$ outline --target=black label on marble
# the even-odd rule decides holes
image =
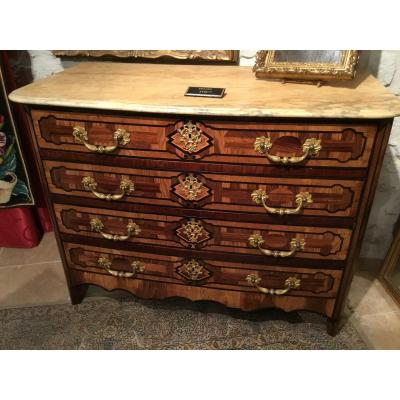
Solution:
[[[221,98],[224,96],[225,92],[225,88],[200,87],[188,87],[187,92],[186,90],[185,96],[204,97],[212,97]]]

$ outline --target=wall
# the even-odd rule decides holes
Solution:
[[[375,199],[371,213],[361,254],[363,258],[378,259],[383,259],[391,240],[392,230],[400,212],[400,118],[396,118],[394,123],[379,182]],[[360,68],[369,70],[375,76],[393,93],[400,96],[400,51],[362,51],[360,62]],[[66,62],[54,57],[50,51],[29,51],[32,73],[35,80],[39,79],[60,71],[74,64],[74,62]],[[240,50],[240,66],[253,66],[256,50]]]
[[[362,249],[362,255],[367,258],[383,258],[385,255],[392,238],[392,232],[395,224],[400,214],[400,118],[395,118],[387,150],[385,156],[375,198],[370,217],[365,238]],[[374,51],[370,53],[368,67],[369,71],[373,74],[392,92],[397,95],[400,95],[400,51]]]

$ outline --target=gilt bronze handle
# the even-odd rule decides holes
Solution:
[[[270,137],[257,137],[254,144],[254,148],[258,153],[266,155],[269,160],[273,163],[284,164],[284,165],[291,164],[297,164],[303,162],[307,157],[313,157],[317,156],[322,147],[321,146],[321,140],[314,138],[310,138],[305,140],[302,146],[303,155],[298,157],[294,156],[289,157],[287,156],[282,157],[269,154],[272,144]]]
[[[203,183],[202,182],[198,180],[196,176],[192,174],[188,174],[183,180],[180,176],[178,179],[182,187],[187,200],[193,201],[197,199],[197,197],[199,194],[203,185]]]
[[[108,200],[108,201],[113,200],[118,200],[122,199],[126,195],[131,193],[135,190],[134,183],[128,179],[121,179],[120,185],[121,193],[113,194],[106,194],[96,191],[98,185],[94,178],[90,176],[84,176],[82,179],[82,183],[84,186],[85,190],[90,191],[98,198]]]
[[[78,126],[74,126],[72,134],[77,142],[82,143],[89,151],[102,154],[103,153],[110,153],[116,150],[120,146],[124,146],[130,142],[130,134],[123,129],[119,128],[114,132],[113,137],[115,145],[108,146],[96,145],[88,143],[88,134],[85,128]]]
[[[117,277],[131,278],[133,277],[138,273],[140,273],[144,272],[145,268],[143,264],[139,261],[133,261],[130,265],[132,269],[132,272],[119,271],[111,269],[112,263],[108,258],[104,257],[99,257],[97,261],[97,265],[102,268],[103,268],[110,274]]]
[[[141,231],[140,226],[133,222],[129,222],[126,227],[127,233],[126,235],[120,235],[107,233],[103,232],[104,226],[103,222],[98,218],[91,218],[90,222],[90,226],[92,231],[100,233],[102,237],[109,240],[116,241],[125,241],[132,237],[132,236],[136,236],[140,234]]]
[[[287,293],[292,289],[296,289],[300,287],[301,280],[295,277],[288,277],[285,281],[284,288],[282,289],[265,288],[260,286],[261,278],[254,274],[249,274],[246,278],[247,282],[258,289],[261,293],[273,295],[283,295]]]
[[[300,214],[301,210],[307,205],[312,203],[312,197],[310,193],[306,192],[301,192],[295,195],[295,202],[297,206],[296,208],[277,208],[271,207],[266,204],[266,201],[268,198],[267,192],[261,189],[257,189],[252,192],[251,196],[253,201],[257,204],[262,204],[266,211],[271,214],[287,215],[290,214]]]
[[[298,251],[304,250],[305,244],[305,239],[299,239],[293,238],[290,242],[290,251],[282,251],[265,249],[261,247],[264,242],[264,240],[260,234],[254,233],[248,239],[250,246],[257,248],[261,251],[261,253],[267,256],[272,256],[278,258],[278,257],[283,258],[294,256]]]

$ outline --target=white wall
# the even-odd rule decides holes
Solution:
[[[362,250],[361,257],[383,259],[391,240],[393,226],[400,212],[400,118],[396,118],[394,123],[379,182]],[[367,69],[374,75],[393,93],[400,96],[400,51],[363,51],[359,65],[363,69]],[[75,62],[62,62],[49,51],[30,51],[32,73],[35,80],[43,78],[49,75],[61,71]],[[256,50],[240,50],[240,66],[253,66],[255,58]]]

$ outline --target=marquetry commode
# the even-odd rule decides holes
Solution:
[[[32,123],[32,137],[52,215],[73,301],[79,302],[87,284],[96,284],[109,290],[120,288],[145,298],[184,297],[193,300],[213,300],[229,306],[246,310],[275,307],[285,310],[310,310],[326,315],[331,323],[338,321],[352,277],[352,265],[360,247],[394,116],[400,115],[400,102],[370,76],[360,76],[353,82],[321,87],[256,80],[250,68],[227,66],[199,66],[111,63],[84,63],[17,90],[10,95],[11,100],[26,104]],[[226,87],[226,96],[222,99],[183,97],[188,86]]]

